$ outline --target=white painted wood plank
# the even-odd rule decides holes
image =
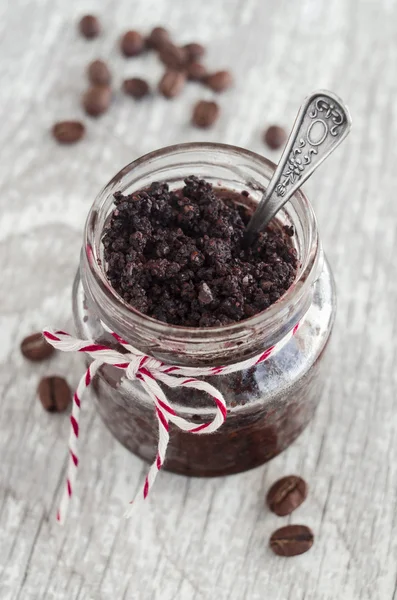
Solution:
[[[5,600],[202,600],[337,600],[397,600],[397,426],[396,407],[397,385],[397,272],[395,261],[397,246],[397,144],[397,4],[396,0],[273,2],[269,0],[220,0],[200,3],[160,0],[83,3],[72,0],[17,0],[0,3],[0,63],[2,124],[0,134],[0,254],[3,266],[0,293],[0,390],[0,599]],[[67,527],[61,529],[53,521],[66,462],[67,417],[44,414],[35,398],[36,382],[48,371],[65,374],[74,386],[82,368],[76,356],[56,356],[46,365],[26,365],[14,340],[47,324],[70,326],[70,289],[77,264],[84,218],[96,192],[122,165],[155,148],[183,141],[222,141],[267,153],[260,138],[265,124],[275,121],[290,127],[300,100],[316,87],[327,87],[339,93],[349,105],[355,122],[350,138],[306,187],[315,207],[324,244],[338,283],[339,311],[331,351],[329,375],[315,420],[291,448],[269,464],[239,476],[209,480],[188,479],[162,472],[150,500],[139,516],[127,523],[121,519],[125,504],[144,477],[145,465],[118,445],[99,420],[88,397],[84,405],[82,455],[79,485]],[[83,116],[79,103],[86,63],[100,55],[112,64],[118,86],[124,76],[145,73],[154,85],[162,72],[154,57],[125,61],[117,50],[118,35],[127,27],[145,30],[161,22],[170,26],[184,43],[196,39],[209,45],[208,65],[234,68],[236,88],[220,98],[223,116],[214,128],[206,133],[189,127],[191,104],[211,94],[192,84],[174,103],[155,97],[139,104],[119,95],[113,108],[98,121],[88,120],[88,138],[72,149],[56,146],[47,131],[55,119]],[[309,498],[291,517],[281,520],[264,509],[265,492],[277,477],[292,472],[300,473],[310,484]],[[266,545],[271,531],[289,520],[310,524],[317,537],[310,553],[287,561],[273,556]],[[102,16],[106,34],[89,44],[77,36],[75,22],[88,9]]]

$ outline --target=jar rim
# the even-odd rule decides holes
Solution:
[[[232,336],[242,330],[253,329],[266,323],[271,327],[279,321],[282,314],[287,314],[288,307],[297,295],[303,295],[314,281],[320,254],[320,246],[315,215],[312,206],[304,193],[299,189],[288,202],[296,202],[302,210],[310,233],[310,239],[305,257],[300,257],[301,261],[300,267],[293,283],[280,299],[263,311],[238,322],[221,326],[203,327],[188,327],[164,323],[140,312],[124,300],[111,285],[106,276],[101,255],[101,238],[103,229],[105,205],[116,190],[120,190],[120,184],[125,176],[141,166],[172,155],[197,151],[237,155],[254,162],[258,166],[272,171],[277,167],[272,161],[252,151],[236,146],[217,143],[195,142],[168,146],[146,154],[133,161],[121,169],[98,194],[88,213],[84,231],[84,246],[82,256],[85,274],[89,280],[87,285],[95,287],[95,296],[103,318],[105,314],[102,303],[110,302],[119,315],[117,322],[121,330],[116,330],[121,336],[135,325],[140,327],[144,326],[154,335],[159,336],[163,334],[170,338],[182,340],[188,337],[197,341],[207,340],[209,336],[215,338]],[[102,231],[97,232],[102,222]],[[83,276],[83,286],[86,288]]]

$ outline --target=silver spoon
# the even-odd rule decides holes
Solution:
[[[340,98],[331,92],[320,90],[313,93],[305,100],[298,113],[295,123],[274,174],[246,229],[246,238],[248,243],[252,242],[258,232],[263,230],[269,222],[290,198],[313,173],[316,169],[347,136],[351,127],[351,119],[349,111]]]

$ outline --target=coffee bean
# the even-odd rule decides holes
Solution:
[[[111,89],[106,86],[93,86],[87,90],[83,96],[83,106],[87,114],[91,116],[98,116],[105,112],[109,108],[111,101]]]
[[[271,487],[267,495],[267,503],[270,509],[279,516],[285,516],[291,513],[303,503],[307,496],[307,484],[303,479],[297,476],[291,475],[282,478],[274,483]]]
[[[264,141],[270,148],[274,150],[278,149],[284,145],[286,141],[287,137],[285,130],[281,127],[276,125],[272,125],[265,131],[264,136]]]
[[[81,18],[79,24],[79,28],[80,32],[85,38],[90,39],[97,37],[99,35],[101,28],[100,23],[98,18],[92,15],[86,15]]]
[[[49,376],[51,377],[46,377],[41,380],[38,387],[38,394],[44,409],[50,412],[62,412],[67,408],[71,401],[72,395],[68,384],[64,378],[56,376]]]
[[[170,42],[170,37],[168,32],[165,28],[161,27],[155,27],[151,32],[149,36],[147,37],[146,42],[147,47],[153,49],[158,50],[162,47]]]
[[[126,57],[130,57],[135,56],[141,54],[145,46],[145,42],[143,37],[140,33],[136,31],[131,30],[126,32],[121,39],[120,47],[122,52]]]
[[[198,43],[190,43],[183,46],[183,47],[187,53],[188,60],[192,62],[197,60],[203,57],[205,53],[205,47],[202,45]]]
[[[55,351],[54,347],[49,344],[41,333],[39,332],[30,335],[25,338],[21,343],[20,348],[22,353],[24,357],[32,361],[40,361],[45,359],[51,356]]]
[[[137,99],[141,99],[142,98],[150,93],[150,89],[148,83],[144,80],[140,78],[132,78],[126,79],[123,83],[123,89],[125,93]]]
[[[103,61],[98,59],[90,63],[87,70],[88,78],[91,83],[95,85],[109,85],[111,81],[111,74],[108,65]]]
[[[170,71],[166,71],[159,83],[158,88],[160,92],[164,97],[169,98],[173,98],[180,94],[185,84],[186,79],[184,74],[180,72],[171,70]]]
[[[71,144],[76,142],[83,138],[85,131],[85,127],[83,123],[78,121],[61,121],[63,122],[58,122],[53,125],[52,130],[53,137],[61,144]]]
[[[310,528],[304,525],[289,525],[279,529],[272,534],[270,540],[270,546],[274,553],[280,556],[287,556],[287,557],[299,555],[305,553],[313,546],[314,536]]]
[[[230,87],[233,83],[233,78],[230,72],[223,70],[224,71],[219,71],[212,74],[206,76],[205,81],[206,85],[216,92],[220,92],[224,91]]]
[[[161,62],[168,67],[174,70],[182,70],[188,62],[188,56],[186,50],[171,43],[168,43],[161,48],[159,55]]]
[[[196,81],[200,81],[204,79],[206,75],[207,72],[205,66],[198,62],[192,62],[187,65],[186,70],[186,75],[189,80]]]
[[[210,101],[199,101],[195,106],[193,112],[192,119],[192,123],[198,127],[204,128],[211,127],[219,117],[220,111],[219,105],[217,103]]]

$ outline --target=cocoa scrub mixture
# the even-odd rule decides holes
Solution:
[[[141,312],[163,322],[178,326],[206,327],[230,324],[252,316],[264,310],[279,299],[293,283],[297,268],[297,254],[291,242],[293,228],[270,225],[248,249],[243,242],[244,231],[251,214],[242,203],[247,201],[248,193],[215,188],[209,183],[190,175],[181,189],[172,192],[166,182],[154,182],[146,189],[124,196],[120,191],[114,194],[115,207],[104,230],[103,242],[107,276],[111,284],[124,300]]]

